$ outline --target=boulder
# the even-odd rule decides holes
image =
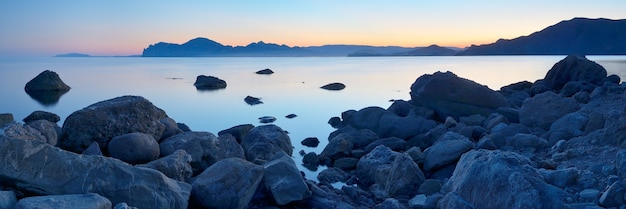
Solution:
[[[179,181],[188,182],[191,177],[192,177],[193,171],[190,163],[192,159],[190,155],[183,149],[179,149],[173,153],[164,157],[150,162],[146,164],[136,165],[142,167],[150,168],[159,171],[168,177]]]
[[[271,160],[264,165],[263,174],[263,183],[265,187],[271,194],[273,198],[278,205],[285,205],[292,202],[303,200],[310,197],[311,193],[302,176],[296,166],[292,158],[283,152],[278,152]]]
[[[192,180],[193,189],[191,194],[194,201],[203,207],[208,208],[225,208],[242,209],[247,207],[263,178],[263,166],[254,164],[239,158],[229,158],[219,161],[208,168]]]
[[[3,113],[1,114],[0,115],[0,127],[1,127],[7,124],[14,122],[14,118],[12,114],[8,113]]]
[[[409,199],[416,195],[421,184],[425,182],[425,177],[418,165],[414,162],[410,156],[404,153],[399,153],[391,164],[390,172],[384,190],[387,197],[392,197],[396,198],[401,197],[405,199]]]
[[[9,191],[0,191],[0,209],[13,209],[15,205],[17,202],[17,197],[15,192],[11,190],[7,190]]]
[[[566,169],[562,169],[550,171],[549,170],[546,176],[546,182],[560,188],[565,188],[569,186],[572,186],[572,184],[576,183],[577,179],[579,176],[579,172],[577,169],[573,168],[570,168]]]
[[[181,129],[179,127],[177,123],[172,119],[168,117],[164,117],[166,118],[162,118],[159,120],[165,127],[165,129],[159,141],[162,141],[162,139],[165,139],[171,136],[185,132]]]
[[[219,136],[227,134],[229,134],[235,137],[236,140],[239,144],[243,140],[250,130],[255,127],[254,125],[250,124],[241,124],[243,125],[239,125],[223,130],[218,132],[218,134]]]
[[[0,182],[11,182],[11,186],[23,192],[42,195],[52,195],[96,193],[107,198],[114,204],[125,202],[133,206],[155,208],[186,208],[191,188],[189,184],[171,179],[159,172],[151,169],[136,167],[115,159],[99,156],[74,154],[35,140],[23,140],[4,137],[0,137],[0,168]]]
[[[262,70],[258,70],[260,71],[255,72],[256,74],[265,75],[269,75],[274,73],[275,72],[270,69],[264,69]]]
[[[326,184],[330,184],[338,182],[345,182],[348,178],[349,176],[350,175],[341,169],[332,167],[328,167],[330,168],[325,169],[318,174],[317,179],[322,183]]]
[[[377,133],[380,137],[396,137],[404,139],[409,139],[419,134],[425,133],[436,126],[437,124],[435,121],[427,119],[421,116],[413,115],[402,117],[395,114],[385,114],[380,117],[379,126]]]
[[[423,194],[419,194],[421,195],[417,195],[409,200],[408,203],[409,208],[414,209],[421,209],[425,208],[426,204],[427,196]]]
[[[428,74],[421,76],[412,84],[410,93],[412,102],[417,106],[423,106],[433,110],[436,114],[439,120],[443,121],[448,115],[457,118],[477,114],[481,114],[487,116],[499,107],[508,107],[508,104],[503,95],[473,81],[461,78],[451,72],[437,72],[433,74]]]
[[[59,195],[41,196],[29,197],[22,199],[15,205],[15,209],[31,209],[35,208],[40,209],[56,209],[60,208],[73,209],[110,209],[112,205],[111,201],[106,198],[94,193],[89,193],[87,194],[77,194]]]
[[[58,142],[59,131],[60,133],[61,129],[56,123],[51,122],[47,120],[37,120],[35,121],[31,121],[24,126],[25,127],[34,128],[32,129],[38,130],[42,137],[43,135],[43,139],[42,141],[52,145],[56,146]]]
[[[359,159],[358,158],[348,157],[341,157],[343,158],[336,159],[333,164],[332,166],[336,168],[337,168],[348,171],[349,170],[353,170],[355,169]]]
[[[346,86],[344,84],[340,83],[329,83],[331,84],[327,84],[319,88],[321,88],[327,90],[331,90],[336,91],[344,89]]]
[[[408,101],[400,100],[394,100],[392,104],[388,109],[387,107],[387,111],[395,113],[397,116],[404,117],[408,116],[409,114],[415,106],[409,102]]]
[[[406,209],[406,207],[400,203],[397,199],[391,198],[387,198],[381,203],[375,206],[374,209]]]
[[[249,105],[254,105],[263,104],[263,101],[262,103],[261,98],[249,96],[246,96],[244,99],[245,102]]]
[[[579,202],[596,203],[597,205],[600,195],[600,191],[596,189],[585,189],[579,192]]]
[[[20,124],[22,123],[13,122],[1,127],[0,128],[0,136],[4,136],[12,138],[20,139],[25,140],[34,140],[46,143],[48,142],[47,138],[41,134],[41,132],[30,126]]]
[[[306,138],[302,141],[301,142],[302,145],[309,147],[317,147],[319,145],[320,141],[315,137],[310,137]]]
[[[377,132],[379,128],[381,117],[386,114],[392,114],[384,109],[379,107],[367,107],[352,113],[347,113],[342,116],[344,122],[357,130],[364,129],[368,129]]]
[[[574,95],[579,92],[585,92],[589,93],[593,91],[597,86],[597,85],[584,81],[571,81],[566,83],[563,87],[560,92],[560,94],[566,97],[570,97]]]
[[[186,132],[170,137],[160,143],[160,151],[162,156],[166,156],[172,154],[178,150],[181,149],[185,150],[191,157],[191,165],[195,174],[198,174],[221,159],[225,159],[231,157],[243,158],[244,152],[240,145],[237,144],[234,138],[224,138],[220,139],[211,133],[207,132]],[[231,135],[222,135],[226,137]]]
[[[429,171],[435,170],[449,164],[456,162],[460,158],[462,154],[472,149],[474,144],[466,137],[453,132],[446,132],[430,147],[423,152],[425,157],[423,169]]]
[[[168,117],[164,111],[155,106],[145,98],[138,96],[124,96],[96,103],[70,114],[66,119],[63,125],[62,134],[59,140],[59,147],[73,152],[80,153],[85,149],[93,142],[98,142],[102,149],[106,150],[108,143],[113,137],[129,133],[137,132],[152,135],[156,140],[161,140],[166,127],[160,122],[162,118]]]
[[[558,119],[551,125],[549,131],[546,135],[548,140],[550,144],[554,144],[560,140],[568,140],[574,137],[577,137],[583,135],[587,124],[590,118],[578,112],[572,112],[574,113],[569,113]]]
[[[427,179],[420,185],[418,189],[418,193],[427,195],[431,196],[430,195],[440,192],[442,185],[440,181],[435,179]]]
[[[26,82],[25,89],[26,92],[66,92],[70,90],[70,87],[64,83],[56,72],[48,70],[45,70],[27,83]]]
[[[58,123],[56,122],[60,121],[60,117],[56,114],[44,111],[34,111],[26,117],[23,120],[24,123],[28,123],[32,121],[41,120],[45,120],[49,121],[53,123]]]
[[[293,152],[292,142],[286,132],[276,125],[263,125],[252,128],[243,140],[242,139],[241,145],[244,151],[247,161],[253,162],[261,164],[270,159],[279,152],[284,151],[287,155],[291,156]]]
[[[155,138],[151,135],[140,133],[131,133],[127,134],[121,135],[112,138],[107,147],[110,156],[131,164],[141,164],[149,162],[158,159],[160,155],[159,145]]]
[[[496,150],[495,151],[483,150],[472,150],[463,155],[459,161],[455,169],[451,178],[445,184],[443,190],[447,193],[453,193],[477,208],[565,208],[567,194],[563,191],[543,181],[543,176],[532,167],[529,159],[516,153]]]
[[[601,85],[603,80],[607,77],[607,72],[603,67],[595,62],[589,60],[584,56],[569,55],[554,65],[547,73],[544,79],[545,84],[548,88],[559,91],[569,82],[574,81],[582,81],[597,85]]]
[[[343,133],[334,137],[330,140],[328,144],[323,150],[320,155],[320,160],[327,161],[331,162],[332,160],[347,156],[349,156],[354,144],[353,143],[350,135]]]
[[[357,164],[356,175],[359,180],[359,185],[363,188],[369,188],[375,182],[377,171],[380,166],[387,165],[391,165],[398,154],[387,147],[380,145],[367,154],[360,158]]]
[[[227,84],[226,81],[223,80],[213,76],[198,75],[196,79],[194,86],[199,90],[213,90],[226,88]]]
[[[519,115],[521,124],[531,127],[538,127],[544,130],[549,130],[551,125],[557,120],[567,114],[579,110],[580,108],[577,102],[572,98],[565,98],[551,91],[549,91],[537,95],[524,101],[520,110]]]
[[[407,142],[403,139],[396,137],[391,137],[387,138],[381,139],[374,141],[364,148],[365,153],[369,152],[379,145],[383,145],[387,147],[388,147],[394,151],[405,151],[407,147]]]

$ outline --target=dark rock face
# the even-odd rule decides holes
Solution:
[[[327,90],[331,90],[336,91],[344,89],[346,86],[344,84],[340,83],[329,83],[331,84],[327,84],[319,88],[321,88]]]
[[[544,80],[548,88],[556,90],[558,92],[569,82],[586,82],[597,85],[601,85],[604,80],[607,76],[607,72],[601,65],[589,60],[583,56],[568,55],[568,56],[554,65],[548,72],[543,80]]]
[[[223,80],[213,76],[198,75],[196,79],[194,86],[199,90],[213,90],[226,88],[227,84],[226,81]]]
[[[293,148],[289,136],[280,127],[273,125],[265,125],[261,126],[258,126],[250,130],[246,137],[242,140],[241,145],[245,153],[247,160],[251,162],[264,162],[270,159],[279,152],[284,151],[287,155],[291,156],[293,152]]]
[[[249,96],[246,96],[244,99],[245,102],[249,105],[254,105],[263,104],[263,101],[262,103],[261,98]]]
[[[520,110],[520,123],[530,127],[538,127],[548,131],[552,123],[567,114],[576,111],[580,108],[577,102],[572,98],[568,98],[562,97],[555,93],[550,91],[548,91],[537,95],[524,101]]]
[[[15,205],[15,209],[29,209],[36,208],[40,209],[67,208],[78,208],[101,209],[109,209],[112,207],[112,203],[108,199],[97,194],[91,193],[86,194],[77,194],[59,195],[43,196],[29,197],[22,199]]]
[[[170,178],[180,181],[186,182],[192,177],[193,171],[190,163],[192,159],[190,155],[188,155],[186,151],[181,148],[173,153],[157,160],[152,161],[146,164],[138,165],[138,166],[150,168],[159,171]]]
[[[381,145],[377,147],[369,153],[362,157],[357,164],[356,175],[359,179],[359,185],[361,185],[365,188],[369,188],[373,184],[376,182],[377,171],[380,166],[389,165],[393,164],[395,157],[399,154],[386,147]]]
[[[59,146],[64,149],[79,153],[86,149],[93,141],[98,142],[101,148],[105,150],[109,142],[113,137],[129,133],[137,132],[152,135],[155,139],[160,140],[165,130],[165,125],[160,122],[161,119],[167,117],[166,113],[162,110],[153,105],[150,101],[138,96],[123,96],[93,104],[68,116],[64,123],[62,134],[59,141]]]
[[[208,168],[192,180],[192,197],[194,201],[203,207],[210,208],[227,208],[242,209],[247,207],[263,178],[263,167],[238,158],[229,158],[217,162],[212,166]]]
[[[308,137],[310,138],[306,138],[302,141],[301,142],[302,145],[309,147],[317,147],[319,145],[320,141],[315,137]]]
[[[45,70],[27,83],[25,86],[25,91],[28,92],[66,92],[70,90],[70,87],[64,83],[56,72],[48,70]]]
[[[262,69],[264,70],[260,70],[256,72],[256,74],[265,75],[269,75],[274,73],[275,72],[270,69]]]
[[[147,134],[139,133],[131,133],[127,134],[121,135],[112,138],[107,147],[110,156],[121,160],[130,164],[140,164],[149,162],[155,160],[159,157],[160,153],[159,144],[153,136]]]
[[[58,123],[56,122],[60,121],[60,117],[57,115],[56,114],[44,111],[34,111],[25,118],[23,120],[24,123],[28,123],[32,121],[41,120],[45,120],[49,121],[53,123]]]
[[[452,176],[444,186],[444,190],[449,194],[453,194],[477,208],[564,208],[566,194],[561,190],[545,182],[543,177],[531,166],[529,159],[513,152],[480,150],[476,150],[469,152],[462,156]],[[485,201],[487,197],[490,201]]]
[[[11,186],[20,190],[42,195],[51,195],[96,193],[107,198],[114,204],[125,202],[132,206],[155,208],[186,208],[191,188],[189,184],[173,180],[159,172],[151,169],[134,167],[115,159],[100,156],[86,155],[81,155],[65,151],[44,143],[32,140],[26,140],[0,137],[0,168],[0,181],[5,182],[10,182]]]
[[[265,187],[271,194],[275,201],[279,205],[285,205],[291,202],[302,200],[310,197],[311,193],[302,176],[296,166],[292,158],[283,152],[280,152],[274,156],[272,160],[266,163],[263,170],[263,183]]]
[[[276,118],[272,116],[263,116],[258,118],[260,123],[266,124],[268,123],[272,123],[276,121]]]
[[[500,107],[507,107],[508,104],[504,96],[492,90],[487,87],[466,79],[457,76],[451,72],[437,72],[431,75],[427,74],[419,77],[411,86],[411,98],[413,103],[418,106],[423,106],[435,111],[439,119],[443,121],[448,115],[456,118],[477,114],[481,114],[487,116]]]

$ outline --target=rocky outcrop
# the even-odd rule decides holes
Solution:
[[[273,125],[264,125],[262,126],[258,126],[250,130],[241,143],[241,145],[245,153],[247,160],[258,164],[262,164],[270,159],[279,152],[284,152],[291,156],[293,152],[293,148],[289,137],[284,130],[277,126]]]
[[[114,204],[125,202],[132,206],[156,208],[186,208],[191,188],[189,184],[173,180],[159,172],[151,169],[134,167],[115,159],[100,156],[86,155],[81,155],[65,151],[35,140],[28,140],[9,138],[0,136],[0,168],[0,182],[25,192],[43,195],[52,195],[96,193],[108,199]]]
[[[25,89],[26,92],[66,92],[70,90],[70,87],[64,83],[56,72],[48,70],[45,70],[27,83],[26,82]]]
[[[199,90],[213,90],[226,88],[227,84],[226,81],[223,80],[213,76],[198,75],[196,79],[194,86]]]
[[[467,79],[461,78],[451,72],[435,72],[437,73],[420,76],[411,86],[411,101],[418,106],[423,106],[428,108],[434,110],[438,118],[442,121],[449,116],[457,118],[477,114],[488,115],[500,107],[507,107],[508,103],[502,95],[484,86]]]
[[[97,142],[102,149],[106,151],[109,141],[114,137],[134,132],[152,135],[156,140],[161,140],[166,127],[160,120],[168,117],[164,111],[155,106],[149,101],[142,97],[136,96],[123,96],[112,99],[96,103],[70,114],[66,119],[63,125],[63,130],[59,142],[60,147],[67,150],[79,153],[85,149],[93,142]]]

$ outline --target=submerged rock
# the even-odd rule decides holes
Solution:
[[[199,90],[213,90],[226,88],[227,84],[226,81],[223,80],[213,76],[198,75],[196,79],[194,86]]]
[[[346,86],[342,83],[329,83],[331,84],[327,84],[319,88],[321,88],[327,90],[333,90],[335,91],[344,89]]]

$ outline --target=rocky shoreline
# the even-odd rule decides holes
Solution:
[[[66,118],[62,126],[58,126],[59,116],[37,110],[22,122],[15,122],[11,114],[0,114],[0,208],[324,208],[567,208],[618,208],[626,205],[626,142],[625,87],[617,75],[608,75],[603,67],[583,57],[570,55],[553,66],[543,79],[533,82],[524,81],[506,86],[496,91],[450,72],[439,72],[419,77],[411,87],[411,101],[396,100],[389,108],[373,107],[346,111],[328,121],[337,130],[329,134],[328,144],[321,153],[303,153],[303,162],[294,162],[292,141],[286,131],[275,125],[240,125],[215,133],[192,131],[141,96],[123,96],[96,103],[75,112]],[[307,167],[328,166],[317,176],[318,182],[306,179],[295,164],[302,163]],[[317,144],[314,139],[308,139],[303,144]],[[333,187],[338,183],[345,184],[340,188]]]

